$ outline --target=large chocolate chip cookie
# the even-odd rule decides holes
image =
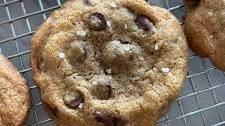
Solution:
[[[187,66],[187,47],[185,39],[179,23],[175,17],[170,14],[167,10],[154,6],[150,6],[142,0],[70,0],[60,9],[55,11],[41,27],[34,36],[32,42],[33,42],[31,60],[35,80],[41,91],[43,101],[46,108],[58,126],[139,126],[154,125],[157,120],[166,112],[171,102],[177,97],[182,86],[185,78]]]

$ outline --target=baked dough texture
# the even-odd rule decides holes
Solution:
[[[184,35],[180,25],[176,18],[168,11],[159,7],[151,6],[142,0],[69,0],[59,9],[53,12],[47,20],[39,29],[34,36],[32,40],[32,46],[31,61],[34,79],[40,90],[44,106],[58,126],[146,126],[153,126],[160,117],[166,113],[171,103],[178,95],[182,86],[186,75],[188,55],[188,51]]]
[[[187,14],[185,18],[185,35],[187,36],[187,40],[189,44],[191,49],[198,55],[202,57],[206,57],[211,59],[212,63],[219,69],[224,71],[225,69],[225,15],[225,9],[224,11],[225,4],[225,0],[213,0],[215,1],[209,0],[186,0],[184,1],[187,12]]]
[[[0,55],[0,126],[24,126],[27,118],[28,117],[31,104],[29,89],[26,82],[21,76],[20,74],[12,64],[1,54]]]

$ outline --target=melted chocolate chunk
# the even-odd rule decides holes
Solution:
[[[94,113],[96,121],[100,122],[104,124],[104,126],[122,126],[120,125],[119,124],[119,119],[115,117],[110,116],[107,112],[107,114],[99,111],[97,111]]]
[[[152,23],[148,17],[144,16],[137,16],[135,20],[136,25],[141,29],[143,29],[145,31],[152,31],[154,27],[153,23]]]
[[[68,104],[67,105],[71,108],[72,108],[76,109],[80,104],[84,102],[83,98],[79,97],[80,98],[77,98],[74,100],[70,102],[72,103]]]
[[[66,106],[72,109],[77,109],[78,108],[80,104],[84,103],[84,99],[82,95],[78,92],[74,92],[66,94],[64,98],[64,102]]]
[[[96,12],[91,14],[90,14],[86,22],[87,24],[90,28],[91,29],[97,31],[101,31],[106,29],[107,27],[107,21],[105,17],[102,13]]]

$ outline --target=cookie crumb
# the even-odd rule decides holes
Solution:
[[[86,32],[82,30],[81,31],[77,31],[76,35],[77,33],[77,35],[82,37],[86,36]]]
[[[65,54],[61,52],[58,54],[58,55],[60,59],[64,59],[65,58]]]
[[[169,73],[170,71],[170,69],[165,67],[160,70],[165,73]]]
[[[113,8],[117,8],[117,4],[114,2],[113,2],[109,5]]]
[[[210,38],[213,38],[213,36],[210,36]]]

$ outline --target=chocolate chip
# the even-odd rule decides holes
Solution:
[[[108,113],[104,113],[99,111],[97,111],[94,113],[96,121],[99,122],[103,123],[104,125],[105,126],[120,126],[118,125],[119,123],[118,124],[119,119],[118,118],[110,116]]]
[[[76,91],[74,92],[67,92],[67,93],[64,97],[64,102],[66,106],[72,109],[77,109],[80,105],[80,104],[84,103],[84,99],[80,92]]]
[[[71,101],[71,103],[67,105],[70,107],[76,109],[82,102],[83,104],[83,98],[79,97],[79,98],[74,99],[76,100]]]
[[[144,16],[137,16],[135,20],[136,25],[141,29],[143,29],[145,31],[152,31],[154,27],[153,23],[152,23],[148,17]]]
[[[98,99],[103,100],[107,100],[112,96],[113,92],[113,91],[112,87],[108,84],[96,84],[98,85],[94,85],[92,89],[92,95],[93,95]]]
[[[89,15],[87,21],[86,20],[87,25],[91,28],[90,29],[97,31],[101,31],[106,29],[107,27],[107,22],[105,17],[102,13],[96,12],[94,13],[93,13]]]

